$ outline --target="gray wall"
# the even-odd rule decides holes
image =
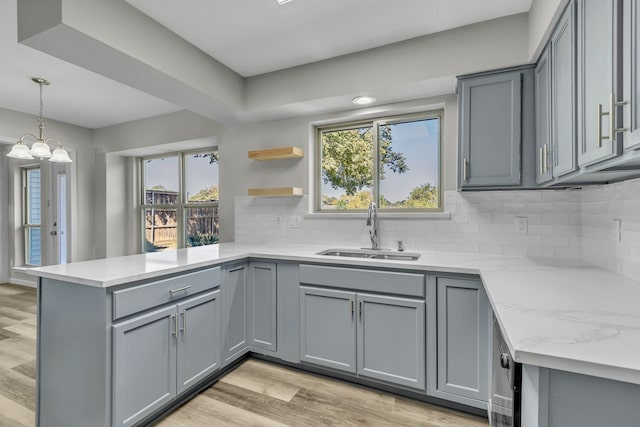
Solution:
[[[309,194],[313,186],[313,147],[314,143],[313,124],[326,124],[365,118],[371,116],[389,115],[434,109],[444,109],[443,140],[443,190],[456,190],[457,129],[457,98],[453,95],[439,97],[345,112],[282,120],[230,128],[222,132],[218,140],[221,158],[220,171],[220,203],[221,241],[231,241],[234,237],[234,201],[236,196],[246,196],[248,187],[276,187],[295,186],[304,188],[304,194]],[[305,158],[300,160],[283,160],[267,162],[261,162],[248,159],[246,151],[251,150],[295,145],[305,150]]]
[[[72,245],[75,261],[94,259],[94,243],[93,239],[94,223],[93,197],[94,191],[93,185],[94,179],[94,151],[92,141],[92,130],[52,120],[47,120],[45,124],[45,136],[54,135],[62,141],[67,149],[74,152],[76,159],[73,167],[76,171],[75,197],[77,209],[73,226]],[[37,117],[27,114],[5,109],[0,109],[0,139],[13,143],[24,133],[33,133],[37,131]],[[1,175],[0,180],[7,183],[10,189],[15,189],[13,171],[15,166],[35,162],[8,159],[2,155],[7,167],[0,170]],[[0,242],[3,247],[8,248],[6,256],[9,260],[9,264],[13,266],[15,262],[13,258],[15,241],[15,233],[10,230]],[[10,224],[13,211],[13,191],[9,190],[7,195],[9,199],[9,205],[3,205],[0,223]],[[32,277],[10,270],[8,276],[17,280],[35,283]],[[43,188],[50,188],[50,184],[43,182]],[[43,238],[48,234],[44,231]],[[43,230],[47,224],[43,224]]]
[[[528,15],[528,54],[531,61],[535,61],[543,49],[544,45],[566,5],[568,4],[569,0],[533,0]]]

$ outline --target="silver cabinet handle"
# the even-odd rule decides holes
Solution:
[[[172,335],[175,337],[177,336],[178,323],[177,320],[178,320],[176,315],[175,314],[171,316],[171,318],[173,325]]]
[[[539,150],[539,174],[542,175],[544,174],[544,169],[543,158],[544,160],[543,154],[543,150],[542,146]]]
[[[500,356],[500,366],[504,369],[510,369],[510,358],[508,354],[506,353],[502,353]]]
[[[362,316],[363,310],[362,300],[359,300],[359,316],[360,320],[362,320]]]
[[[622,106],[628,103],[625,101],[616,102],[615,98],[615,94],[611,93],[610,96],[610,103],[609,126],[609,137],[612,141],[616,141],[615,140],[617,133],[622,133],[628,130],[625,128],[616,128],[617,124],[616,121],[617,111],[616,113],[617,107]]]
[[[349,301],[351,317],[353,320],[354,314],[354,301],[351,299],[349,299]]]
[[[463,179],[464,181],[468,181],[468,160],[465,158],[463,158]]]
[[[602,131],[602,117],[605,116],[609,116],[609,112],[602,112],[602,104],[597,104],[597,130],[596,128],[597,134],[597,144],[598,148],[602,148],[602,140],[610,138],[607,136],[603,136]]]
[[[543,161],[544,173],[547,173],[549,169],[548,154],[548,144],[545,143],[543,146]]]
[[[180,330],[183,334],[186,333],[186,310],[183,310],[180,314],[182,318],[182,326],[180,329]]]
[[[170,294],[172,294],[183,291],[190,289],[192,287],[189,285],[178,288],[170,290]]]

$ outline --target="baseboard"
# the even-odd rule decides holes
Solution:
[[[8,281],[9,284],[28,287],[33,288],[37,288],[37,281],[35,282],[29,281],[27,280],[10,277]]]

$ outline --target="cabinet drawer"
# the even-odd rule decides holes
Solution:
[[[310,265],[300,265],[300,283],[335,287],[366,291],[396,294],[421,297],[425,297],[425,280],[422,274],[360,269]]]
[[[113,292],[113,318],[114,320],[148,309],[167,303],[181,299],[187,296],[220,286],[221,276],[220,267],[215,267],[190,273],[129,288]]]

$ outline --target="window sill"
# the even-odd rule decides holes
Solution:
[[[447,220],[451,219],[451,214],[448,212],[428,212],[406,213],[378,212],[377,216],[381,219],[391,219],[414,220]],[[308,213],[303,216],[307,219],[355,219],[359,220],[366,219],[368,215],[367,212],[341,213],[325,212],[317,212],[315,213]]]

